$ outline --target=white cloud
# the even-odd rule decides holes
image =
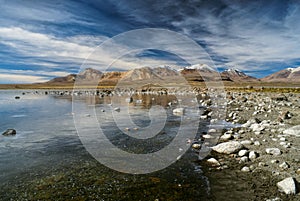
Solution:
[[[93,49],[87,46],[79,45],[73,42],[64,41],[49,35],[38,33],[31,32],[18,27],[12,27],[6,28],[1,27],[0,30],[0,43],[11,47],[15,49],[15,51],[19,52],[27,56],[38,57],[48,57],[53,59],[57,59],[59,61],[68,61],[70,58],[73,59],[83,60]]]
[[[63,71],[51,71],[31,70],[22,70],[4,69],[0,69],[0,73],[3,74],[20,75],[38,75],[48,77],[58,77],[65,76],[69,74],[69,72]]]
[[[25,75],[8,74],[4,74],[0,73],[0,78],[1,82],[0,83],[8,83],[6,84],[13,83],[35,83],[44,82],[48,80],[44,78],[46,77],[41,76]]]
[[[15,59],[14,63],[20,63],[28,65],[42,66],[44,68],[48,68],[48,70],[43,71],[39,70],[35,71],[24,70],[22,71],[10,69],[11,70],[0,70],[0,73],[9,73],[19,75],[34,75],[38,76],[42,75],[49,76],[65,76],[68,71],[68,66],[65,66],[65,64],[79,67],[85,62],[85,67],[92,67],[104,71],[107,65],[111,64],[115,68],[126,70],[137,67],[145,66],[176,65],[176,61],[168,60],[164,58],[140,58],[135,55],[140,51],[132,52],[132,48],[137,49],[140,47],[142,52],[144,47],[152,47],[154,41],[163,48],[166,44],[171,36],[162,36],[158,35],[153,39],[154,33],[147,36],[140,34],[132,36],[133,38],[114,39],[102,47],[96,47],[100,44],[108,39],[108,37],[102,36],[93,36],[81,35],[64,38],[58,38],[48,34],[37,33],[18,27],[0,27],[0,43],[4,44],[12,49],[11,55],[18,53],[15,55],[20,55],[27,59]],[[178,41],[174,41],[174,44],[168,44],[168,49],[176,51],[176,49],[182,51],[177,45],[183,45]],[[64,68],[66,72],[51,71],[56,68]],[[119,58],[115,56],[120,54],[126,54]],[[185,46],[186,50],[190,48]],[[148,36],[149,38],[145,40]]]

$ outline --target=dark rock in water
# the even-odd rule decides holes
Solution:
[[[8,129],[3,133],[1,134],[4,136],[11,136],[16,135],[16,130],[14,129]]]
[[[18,96],[16,96],[15,99],[20,99],[20,97]]]

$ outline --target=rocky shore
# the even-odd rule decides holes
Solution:
[[[270,191],[273,193],[268,192],[265,196],[259,195],[257,200],[267,200],[271,201],[280,200],[300,200],[299,188],[300,174],[300,125],[300,103],[300,94],[288,93],[269,93],[257,92],[253,93],[243,92],[227,92],[227,110],[226,121],[241,125],[235,128],[224,130],[222,135],[219,139],[218,145],[211,147],[212,151],[210,155],[204,159],[206,164],[210,166],[212,171],[227,171],[229,170],[236,171],[238,175],[246,174],[249,181],[257,181],[265,182],[259,187],[265,189],[256,189],[256,192],[260,191]],[[261,178],[270,178],[265,180]]]

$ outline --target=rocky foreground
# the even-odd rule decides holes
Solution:
[[[241,173],[248,174],[250,180],[261,179],[268,174],[272,180],[266,180],[267,183],[261,185],[265,187],[275,188],[281,193],[275,193],[274,197],[267,197],[263,200],[300,200],[299,188],[300,176],[300,94],[287,93],[283,94],[258,92],[254,93],[240,92],[227,92],[227,110],[226,121],[241,125],[236,128],[233,128],[223,131],[221,136],[217,145],[212,147],[213,152],[204,160],[215,170],[225,171],[225,169],[238,168]],[[206,135],[202,135],[205,139],[214,137],[210,130]],[[200,148],[197,141],[193,146],[194,149]],[[256,173],[260,172],[265,172],[261,175]]]

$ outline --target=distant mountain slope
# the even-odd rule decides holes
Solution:
[[[78,74],[77,79],[79,78],[83,80],[98,80],[102,78],[103,74],[101,71],[90,68],[88,68]]]
[[[298,68],[287,68],[280,71],[276,72],[261,79],[262,81],[269,82],[300,82],[300,67],[296,67]]]
[[[68,75],[64,77],[60,77],[54,78],[47,82],[45,83],[52,84],[63,84],[74,83],[77,76],[76,74],[72,74]]]
[[[155,68],[145,67],[141,67],[143,68],[139,68],[133,69],[129,71],[122,77],[122,81],[128,81],[147,80],[151,80],[149,79],[158,80],[162,80],[168,77],[175,77],[179,75],[179,73],[169,67],[159,67]]]
[[[211,67],[205,64],[195,64],[197,65],[188,66],[183,68],[179,70],[181,74],[182,75],[189,81],[203,82],[204,81],[213,81],[220,80],[220,77],[222,81],[230,81],[232,80],[228,78],[230,77],[225,76],[225,77]]]
[[[235,69],[230,69],[223,71],[221,74],[222,77],[227,77],[231,80],[235,82],[251,82],[258,81],[255,77],[249,76],[247,75],[243,72],[239,70]]]

